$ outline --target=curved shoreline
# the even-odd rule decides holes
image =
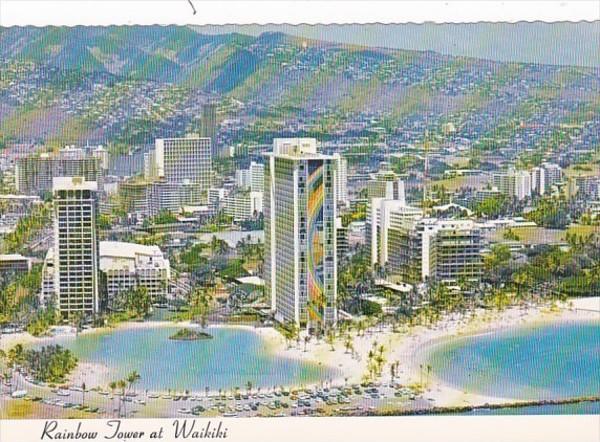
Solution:
[[[303,353],[304,357],[297,357],[286,350],[285,340],[279,332],[271,327],[257,327],[249,325],[233,324],[219,324],[209,324],[204,330],[209,331],[213,329],[243,330],[254,334],[261,340],[264,347],[268,352],[280,358],[293,360],[302,363],[310,363],[315,365],[324,366],[325,370],[339,370],[338,368],[329,366],[316,359],[310,357],[308,353]],[[105,364],[97,362],[89,362],[84,360],[79,362],[77,367],[69,377],[69,383],[78,385],[85,381],[88,386],[97,386],[105,390],[108,383],[116,376],[115,369]],[[142,323],[138,322],[122,323],[115,327],[86,330],[85,335],[96,334],[143,329],[166,328],[178,329],[183,328],[201,329],[201,325],[188,321],[184,321],[176,323],[168,321],[148,321]],[[149,392],[160,394],[168,394],[169,388],[148,388]],[[190,387],[189,391],[194,394],[206,394],[204,389],[198,390]],[[282,385],[286,388],[291,389],[299,387],[301,385],[291,383]],[[304,384],[313,387],[318,385],[319,381]],[[209,390],[209,394],[216,394],[218,390]],[[61,339],[60,335],[53,339]],[[233,390],[235,385],[228,387]]]
[[[600,311],[572,308],[562,305],[558,311],[537,307],[528,307],[524,309],[513,307],[501,312],[497,312],[488,324],[474,324],[470,322],[454,328],[450,332],[443,335],[425,331],[426,338],[421,340],[417,346],[412,346],[409,357],[411,362],[409,367],[410,379],[415,380],[420,376],[420,365],[426,365],[432,352],[440,346],[475,337],[488,335],[500,332],[563,324],[588,322],[593,323],[600,321]],[[469,392],[431,374],[429,378],[429,387],[426,394],[434,399],[436,406],[444,407],[463,406],[495,405],[527,402],[527,399],[510,398]],[[600,305],[600,298],[577,299],[574,301],[595,301]],[[481,321],[480,317],[476,317],[473,321]]]
[[[389,379],[387,363],[398,360],[401,366],[394,382],[406,385],[418,383],[421,379],[420,364],[425,364],[432,349],[439,345],[460,339],[483,335],[505,330],[515,330],[519,328],[569,322],[593,321],[600,320],[600,312],[587,309],[569,308],[565,305],[557,311],[536,307],[513,307],[501,312],[477,311],[472,318],[456,315],[447,316],[430,328],[418,326],[405,333],[394,333],[389,326],[382,331],[353,337],[357,357],[345,352],[339,339],[334,345],[336,351],[331,351],[329,344],[312,340],[304,352],[304,342],[288,348],[282,335],[273,328],[233,324],[214,324],[206,328],[236,328],[251,331],[262,338],[267,350],[283,357],[316,364],[338,372],[340,376],[322,381],[337,386],[361,382],[367,364],[366,355],[375,341],[385,346],[386,366],[380,379],[386,383]],[[520,399],[489,396],[464,391],[430,374],[428,378],[428,384],[422,396],[431,401],[431,405],[437,407],[468,406],[492,404],[520,403]],[[75,385],[85,381],[88,386],[105,388],[114,372],[105,364],[81,361],[76,369],[69,377],[69,382]],[[126,330],[162,327],[178,328],[185,327],[201,327],[186,320],[178,323],[168,321],[123,322],[116,326],[81,331],[79,335],[113,332],[117,330]],[[9,335],[9,341],[27,342],[37,344],[51,341],[72,335],[38,338],[25,334],[25,336]],[[600,298],[586,298],[575,301],[596,302],[600,305]],[[7,343],[5,334],[0,342],[0,348]],[[310,387],[318,386],[318,382],[306,385]],[[293,389],[300,385],[285,386]]]

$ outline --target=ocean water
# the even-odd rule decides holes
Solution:
[[[600,395],[600,321],[529,327],[463,338],[434,347],[427,356],[435,376],[464,391],[498,397],[530,400],[563,398],[592,395]],[[586,404],[574,406],[563,406],[565,410],[597,410],[597,405]],[[526,414],[528,409],[512,410],[509,414]],[[560,412],[559,407],[553,412]]]
[[[214,339],[191,341],[178,341],[168,339],[179,328],[175,326],[131,329],[120,329],[104,333],[83,334],[76,337],[61,338],[58,343],[72,350],[81,361],[98,363],[107,366],[116,380],[137,369],[141,376],[138,386],[151,390],[204,391],[207,386],[211,391],[238,387],[245,392],[248,381],[252,382],[253,388],[319,383],[336,377],[336,371],[313,363],[303,362],[289,358],[282,354],[275,354],[266,347],[264,338],[250,330],[216,327],[207,329]]]

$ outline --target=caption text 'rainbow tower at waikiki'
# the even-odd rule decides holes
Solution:
[[[338,160],[333,156],[317,153],[317,140],[308,138],[275,139],[272,153],[266,153],[264,206],[265,226],[265,280],[267,295],[270,295],[276,320],[307,327],[310,331],[317,332],[335,324],[337,320],[336,295],[337,291],[337,265],[335,221],[337,209],[336,177]]]

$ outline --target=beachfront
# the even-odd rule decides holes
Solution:
[[[394,330],[389,326],[377,326],[358,336],[353,334],[353,351],[348,351],[341,339],[334,341],[332,345],[322,340],[301,341],[288,343],[279,332],[272,328],[261,328],[234,326],[257,334],[265,344],[265,351],[279,356],[334,369],[339,375],[306,385],[285,385],[291,388],[306,388],[339,387],[360,384],[368,370],[368,353],[375,346],[383,346],[384,368],[376,381],[386,383],[392,382],[389,364],[397,362],[393,383],[414,387],[420,401],[409,403],[409,407],[422,406],[450,407],[454,406],[513,403],[519,401],[511,397],[486,396],[457,388],[424,371],[431,348],[453,339],[541,324],[563,324],[578,321],[592,321],[600,319],[600,298],[575,299],[561,305],[544,307],[511,308],[498,312],[480,310],[463,316],[451,315],[444,318],[431,327],[419,326]],[[69,385],[80,385],[85,382],[88,389],[108,390],[108,385],[114,378],[114,373],[108,363],[95,363],[83,360],[69,378]],[[27,334],[4,335],[0,341],[0,348],[6,350],[16,343],[29,344],[44,344],[53,342],[57,338],[35,338]],[[170,401],[156,400],[151,406],[140,410],[140,415],[170,416],[177,413]],[[168,327],[188,327],[194,325],[184,322],[176,324],[166,321],[157,322],[129,323],[121,324],[118,329],[137,330]],[[374,409],[403,405],[392,397],[390,401],[379,401]],[[216,395],[218,391],[194,391],[190,389],[190,395]],[[81,335],[107,332],[102,329],[82,331]],[[231,385],[231,392],[236,386],[245,389],[244,385]],[[35,386],[37,391],[46,387]],[[167,394],[167,387],[161,393]]]
[[[388,362],[399,361],[399,368],[394,381],[404,385],[420,384],[426,382],[426,396],[437,406],[447,406],[508,403],[516,399],[480,395],[458,389],[429,374],[424,374],[422,366],[427,365],[427,356],[432,347],[456,338],[476,335],[535,325],[558,324],[579,321],[600,321],[600,296],[590,298],[572,299],[553,308],[532,306],[524,308],[515,307],[499,312],[480,310],[464,316],[456,315],[447,316],[432,327],[417,326],[394,333],[390,327],[366,332],[364,336],[356,336],[353,342],[355,354],[346,353],[341,342],[335,343],[336,350],[332,352],[330,346],[324,342],[308,344],[306,353],[302,346],[286,350],[285,343],[279,335],[265,331],[278,346],[279,351],[284,351],[292,357],[303,358],[332,366],[344,373],[343,378],[334,379],[333,385],[343,385],[349,383],[360,383],[367,370],[366,356],[376,342],[386,348],[385,355]],[[384,369],[382,378],[389,382],[390,378],[388,370]]]

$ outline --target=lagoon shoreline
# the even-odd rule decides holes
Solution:
[[[464,315],[448,315],[430,327],[416,326],[408,330],[395,332],[387,325],[380,331],[368,331],[362,336],[353,336],[354,353],[344,351],[342,341],[336,340],[333,352],[331,346],[323,341],[312,340],[306,345],[293,343],[290,348],[282,335],[275,328],[222,324],[211,325],[206,328],[238,328],[254,332],[263,339],[267,351],[283,357],[316,364],[338,371],[340,375],[331,379],[325,379],[319,384],[305,385],[310,388],[322,385],[341,386],[360,383],[367,369],[367,354],[375,342],[385,347],[386,366],[380,378],[382,382],[392,381],[387,369],[388,363],[398,361],[399,368],[393,382],[405,385],[424,384],[422,396],[434,407],[473,406],[492,404],[497,405],[519,402],[518,398],[487,396],[462,390],[430,374],[424,380],[423,368],[431,351],[436,347],[458,339],[524,327],[600,320],[600,297],[572,299],[554,308],[537,306],[511,307],[499,312],[480,310]],[[106,390],[109,382],[114,379],[114,371],[106,364],[80,361],[76,369],[69,377],[68,384],[79,385],[84,382],[88,387]],[[80,334],[105,333],[117,330],[128,330],[161,327],[179,328],[186,327],[196,328],[201,326],[189,322],[147,321],[122,323],[115,327],[84,330]],[[62,336],[35,338],[25,332],[12,335],[3,335],[0,341],[0,348],[6,350],[16,343],[29,344],[41,344],[59,341]],[[301,385],[285,385],[291,389]]]

